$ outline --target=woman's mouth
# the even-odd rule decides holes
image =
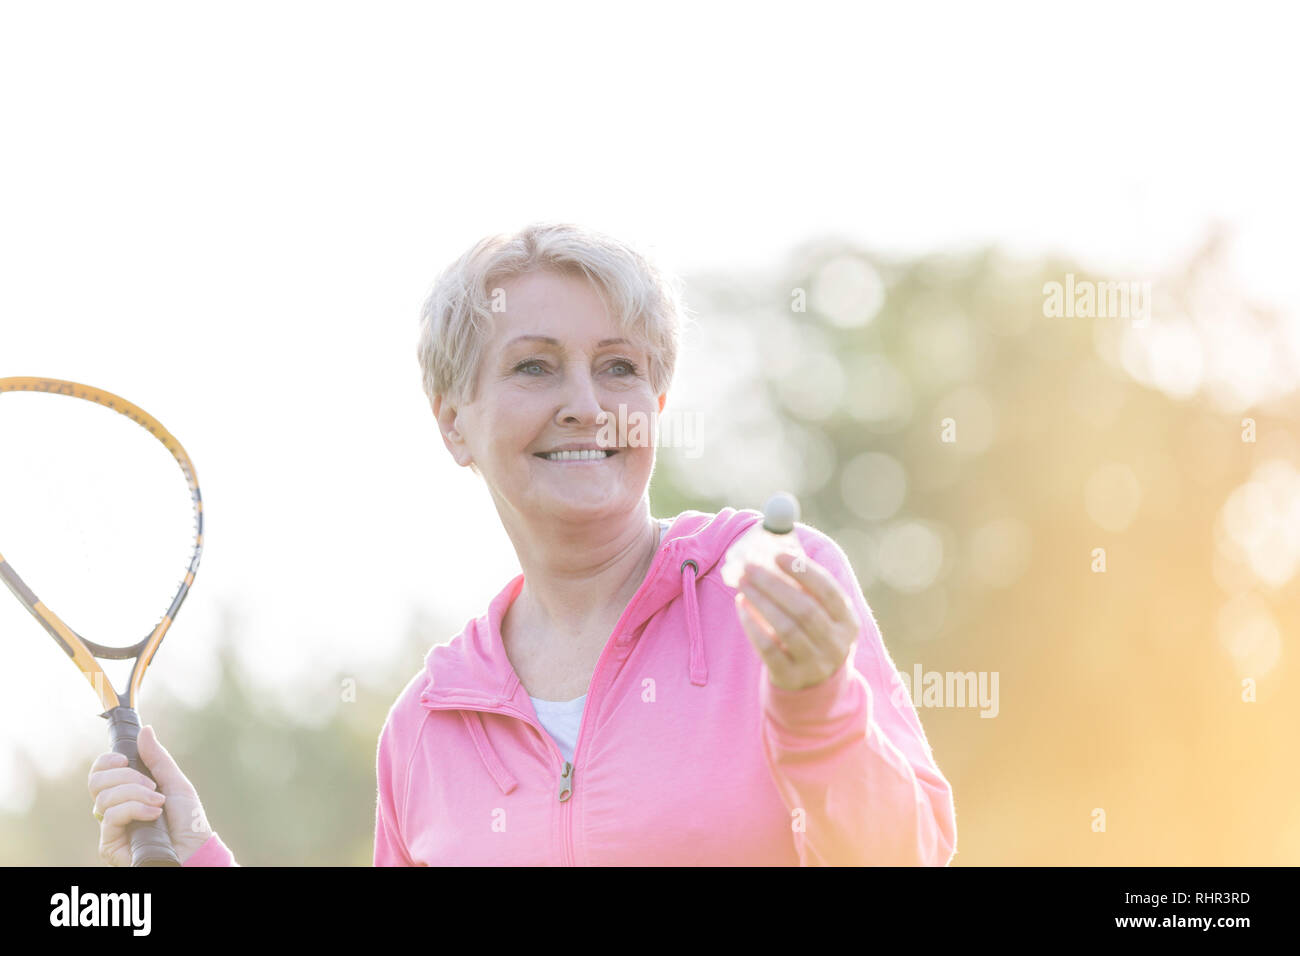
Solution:
[[[534,456],[548,461],[566,463],[593,463],[603,461],[617,453],[615,449],[599,450],[568,451],[545,453],[538,453]]]

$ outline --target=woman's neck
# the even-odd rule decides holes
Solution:
[[[637,522],[620,535],[598,537],[595,529],[587,542],[576,534],[562,542],[550,541],[541,546],[518,550],[526,583],[508,611],[516,634],[523,633],[546,640],[548,635],[556,636],[563,645],[575,645],[575,651],[596,642],[601,648],[652,565],[661,537],[660,524],[651,517],[646,523]]]

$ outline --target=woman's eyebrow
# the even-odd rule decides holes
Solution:
[[[537,335],[522,335],[510,340],[504,348],[508,349],[518,343],[525,341],[538,341],[556,347],[562,347],[562,343],[556,338]],[[597,344],[598,349],[615,344],[631,344],[624,338],[601,339]]]

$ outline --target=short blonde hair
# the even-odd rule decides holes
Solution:
[[[680,295],[680,281],[660,271],[644,256],[625,243],[572,223],[533,223],[517,233],[492,235],[480,241],[439,274],[421,309],[418,355],[426,395],[431,404],[437,394],[456,405],[477,398],[479,366],[492,329],[491,290],[507,279],[542,269],[587,279],[601,296],[624,335],[647,348],[649,360],[647,375],[656,396],[666,391],[673,375],[686,314]]]

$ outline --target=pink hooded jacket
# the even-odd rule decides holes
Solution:
[[[525,581],[521,573],[453,641],[431,648],[424,670],[409,682],[390,710],[378,742],[374,865],[948,865],[956,850],[955,812],[950,785],[941,773],[843,550],[829,537],[802,522],[795,527],[806,555],[833,575],[854,604],[863,628],[844,667],[821,684],[791,692],[772,685],[736,614],[733,590],[720,580],[722,558],[731,543],[763,516],[756,511],[725,508],[716,515],[687,510],[673,520],[644,581],[624,611],[593,672],[572,764],[567,763],[543,727],[504,650],[499,624]],[[236,865],[215,832],[185,866]]]

